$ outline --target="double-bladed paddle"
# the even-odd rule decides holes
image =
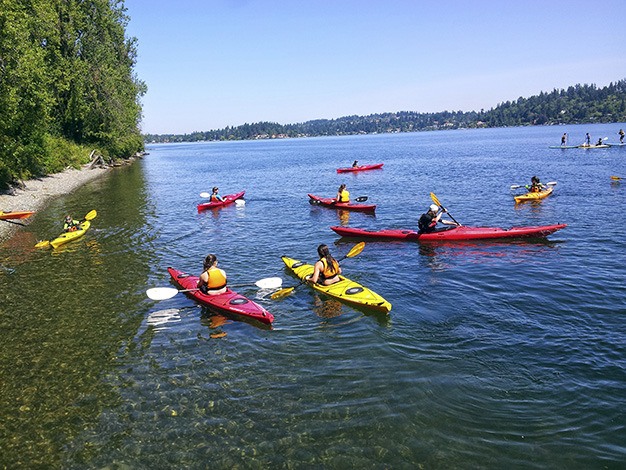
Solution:
[[[447,213],[449,217],[453,220],[453,222],[460,226],[461,224],[457,222],[454,218],[440,202],[437,197],[433,192],[432,192],[431,191],[430,196],[433,202],[443,210],[443,212]]]
[[[292,292],[298,287],[306,283],[309,278],[303,278],[300,283],[295,286],[290,287],[281,289],[271,295],[270,298],[274,300],[282,298],[288,295]],[[365,246],[365,242],[360,242],[353,247],[347,254],[338,260],[338,262],[343,260],[349,258],[356,256],[362,252]]]
[[[164,300],[169,299],[180,293],[191,292],[199,290],[199,288],[185,289],[180,290],[172,287],[158,287],[149,289],[146,291],[146,295],[153,300]],[[261,289],[276,289],[282,286],[282,279],[278,277],[271,277],[258,280],[253,284],[246,284],[231,286],[234,287],[242,287],[255,285]]]
[[[510,188],[512,190],[526,187],[526,185],[511,185]],[[553,186],[557,185],[557,182],[555,181],[551,181],[553,182],[548,182],[544,184],[542,183],[545,186]]]
[[[97,216],[97,211],[95,210],[91,210],[91,211],[87,213],[81,222],[94,220],[93,219]],[[50,241],[48,240],[42,240],[35,245],[36,248],[41,248],[46,247],[50,245]]]

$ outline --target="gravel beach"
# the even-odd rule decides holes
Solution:
[[[56,197],[67,194],[81,186],[107,173],[110,168],[96,168],[90,169],[90,164],[85,164],[82,169],[69,169],[59,173],[36,179],[26,181],[24,189],[16,189],[9,193],[0,193],[0,210],[5,212],[14,211],[37,211],[46,206],[48,202]],[[14,232],[22,227],[18,225],[0,221],[0,241],[8,239]],[[28,223],[28,218],[19,222]]]

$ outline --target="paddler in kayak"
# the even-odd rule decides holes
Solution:
[[[318,283],[324,285],[331,285],[340,281],[339,275],[342,271],[337,260],[334,259],[330,253],[328,246],[324,244],[318,246],[317,252],[320,258],[314,265],[314,272],[308,279],[309,282],[314,283]]]
[[[217,257],[213,254],[209,254],[205,259],[203,265],[203,271],[198,280],[197,287],[203,293],[210,295],[218,295],[227,291],[227,277],[225,271],[217,267]]]
[[[345,184],[341,184],[338,190],[336,198],[335,197],[336,202],[343,203],[349,203],[350,201],[350,194],[348,190],[347,191],[346,186]]]
[[[352,165],[352,168],[354,168],[358,167],[358,160],[355,160]]]
[[[219,188],[217,187],[213,187],[211,196],[210,197],[210,202],[222,202],[225,200],[218,194]]]
[[[546,186],[541,183],[539,178],[537,176],[533,176],[531,179],[531,184],[529,185],[525,185],[525,188],[531,192],[539,192],[543,190]]]
[[[68,215],[65,217],[63,230],[66,232],[72,232],[78,230],[78,226],[80,225],[80,221],[75,220],[70,216],[72,215]]]
[[[460,224],[447,220],[442,220],[441,217],[448,210],[439,211],[440,207],[435,204],[431,204],[427,212],[422,214],[418,222],[419,233],[429,233],[435,231],[437,223],[440,222],[445,225],[452,225],[459,226]]]

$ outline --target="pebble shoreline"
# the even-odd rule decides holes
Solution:
[[[107,174],[110,168],[90,168],[90,164],[86,164],[80,169],[68,169],[60,173],[50,175],[40,178],[25,181],[24,188],[13,190],[9,193],[0,193],[0,210],[5,212],[14,211],[38,211],[45,207],[52,199],[67,194],[89,182]],[[10,238],[15,231],[22,228],[18,225],[0,221],[0,242]],[[23,219],[18,222],[27,224],[29,219]]]

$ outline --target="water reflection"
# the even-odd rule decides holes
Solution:
[[[436,271],[448,268],[452,259],[459,260],[463,262],[480,264],[490,259],[505,259],[511,262],[521,262],[535,256],[539,253],[556,248],[560,242],[546,239],[531,239],[525,240],[479,241],[419,242],[419,253],[426,260],[429,267]]]
[[[334,299],[322,299],[319,295],[315,294],[314,297],[314,305],[313,309],[316,314],[321,318],[333,318],[342,315],[343,311],[343,305],[338,301]]]
[[[213,339],[218,339],[227,336],[227,332],[222,329],[223,326],[233,323],[233,321],[220,314],[216,314],[208,309],[203,307],[200,320],[202,325],[207,326],[211,331],[209,337]]]
[[[350,212],[346,210],[337,210],[337,213],[340,223],[341,226],[348,226],[350,218]]]

